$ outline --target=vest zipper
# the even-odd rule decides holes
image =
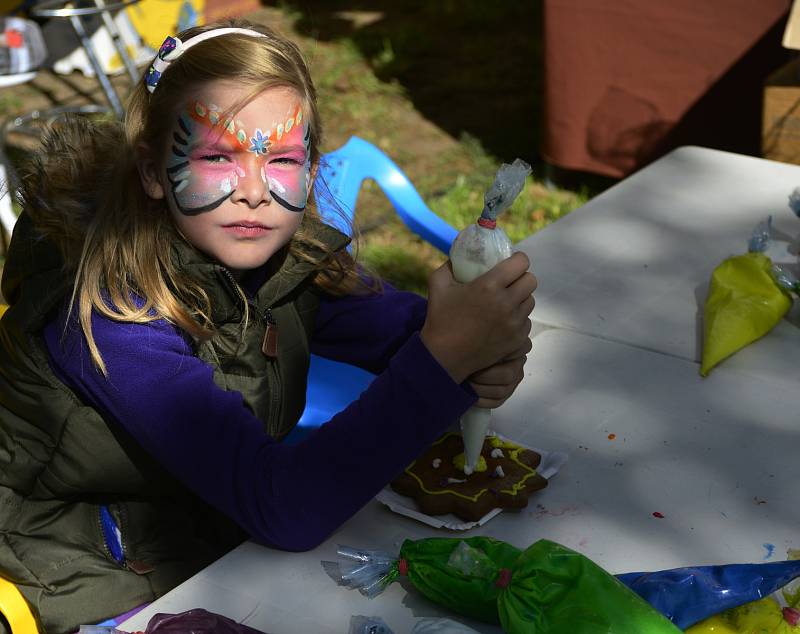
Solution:
[[[100,523],[103,535],[105,548],[117,564],[122,567],[126,567],[124,548],[122,540],[121,532],[107,505],[100,505],[99,510]]]
[[[272,373],[273,381],[275,388],[272,392],[270,400],[270,416],[267,424],[278,424],[280,415],[280,398],[282,393],[281,380],[278,364],[278,324],[271,312],[271,308],[267,307],[261,316],[262,320],[265,325],[264,337],[262,341],[262,353],[271,361],[268,364],[268,371]],[[253,306],[255,312],[257,307]]]
[[[107,551],[118,565],[139,575],[147,574],[153,571],[154,567],[146,562],[128,559],[126,555],[126,551],[122,537],[122,533],[115,519],[106,505],[99,505],[99,512],[100,522],[104,540],[104,544]]]
[[[267,364],[267,371],[271,373],[275,388],[270,399],[270,409],[267,424],[278,426],[280,422],[280,399],[282,392],[281,379],[277,362],[278,350],[278,325],[271,311],[271,307],[267,307],[261,314],[253,300],[247,299],[248,304],[251,308],[253,313],[260,317],[265,326],[265,331],[261,346],[262,352],[271,362]],[[247,297],[244,293],[238,293],[241,289],[230,271],[225,267],[220,267],[226,281],[228,290],[237,303],[242,301],[242,296]]]
[[[263,318],[265,325],[265,331],[262,343],[262,353],[269,358],[274,359],[278,357],[278,326],[273,316],[269,307],[267,307],[264,313]]]

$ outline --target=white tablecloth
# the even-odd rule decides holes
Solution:
[[[775,214],[777,228],[797,236],[800,223],[786,208],[786,196],[800,181],[800,168],[697,148],[681,148],[519,245],[530,256],[539,279],[533,349],[526,366],[526,377],[513,397],[494,413],[494,429],[525,444],[568,453],[571,458],[546,489],[533,495],[527,509],[519,513],[503,512],[482,527],[458,535],[486,534],[523,547],[545,537],[582,552],[612,573],[696,565],[780,560],[790,548],[800,548],[800,506],[798,500],[800,429],[800,329],[788,322],[702,379],[697,372],[699,316],[710,271],[726,256],[744,252],[753,224],[768,213]],[[373,601],[338,586],[325,573],[320,561],[334,559],[337,544],[397,551],[405,538],[452,535],[395,514],[374,500],[320,547],[308,553],[284,553],[247,542],[122,625],[123,630],[144,629],[151,614],[205,607],[272,634],[345,633],[351,614],[380,615],[397,634],[409,632],[418,616],[450,616],[412,590],[396,583]],[[499,628],[454,617],[484,633],[497,633]]]

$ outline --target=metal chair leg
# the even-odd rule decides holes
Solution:
[[[100,14],[105,25],[112,39],[112,42],[117,50],[131,80],[132,84],[136,85],[140,74],[137,68],[129,54],[121,35],[120,31],[112,15],[106,8],[105,0],[94,0],[95,4],[102,10]]]
[[[124,110],[120,99],[113,87],[109,78],[105,73],[91,41],[79,16],[75,15],[70,16],[70,22],[84,49],[109,102],[117,117],[121,119],[124,117]]]

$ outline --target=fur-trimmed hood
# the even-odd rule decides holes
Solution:
[[[95,121],[76,115],[64,119],[46,133],[39,148],[21,170],[21,186],[16,196],[23,210],[14,231],[3,273],[2,292],[6,300],[13,305],[24,279],[56,271],[61,273],[74,267],[82,250],[88,225],[112,185],[125,143],[121,124],[105,120]]]

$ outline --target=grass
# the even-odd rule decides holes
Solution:
[[[537,36],[540,18],[538,3],[498,2],[489,12],[479,0],[386,2],[376,11],[373,4],[332,0],[298,0],[275,5],[285,21],[277,25],[296,39],[310,60],[328,136],[327,149],[335,149],[355,133],[379,146],[404,170],[430,208],[458,230],[475,221],[483,206],[483,197],[501,163],[520,157],[534,165],[534,173],[517,201],[499,220],[514,243],[563,216],[601,189],[594,181],[571,190],[544,186],[536,149],[538,143],[540,46]],[[428,273],[445,261],[446,256],[409,233],[375,184],[366,182],[359,196],[356,216],[362,229],[358,256],[361,262],[400,288],[425,294]]]
[[[501,163],[521,156],[535,168],[519,198],[499,221],[514,243],[549,224],[583,203],[603,187],[591,181],[569,188],[545,187],[537,154],[540,110],[540,2],[523,3],[501,0],[488,11],[481,0],[459,0],[384,2],[378,11],[368,2],[328,0],[271,1],[247,18],[273,26],[296,41],[307,58],[318,92],[321,117],[326,126],[322,152],[332,151],[356,134],[380,147],[404,170],[430,208],[459,230],[476,219],[483,207],[483,197]],[[447,257],[406,230],[375,183],[366,181],[359,195],[356,217],[359,231],[358,257],[362,263],[398,287],[426,294],[426,276]],[[0,90],[0,116],[41,106],[45,96],[51,104],[80,100],[80,91],[66,89],[83,81],[75,75],[61,81],[54,75],[46,83],[37,81],[22,91]]]

